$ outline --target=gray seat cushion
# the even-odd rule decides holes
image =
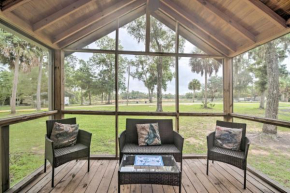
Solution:
[[[134,144],[128,143],[130,144],[125,144],[124,148],[122,149],[122,153],[125,154],[159,154],[157,153],[164,154],[172,154],[181,153],[176,147],[174,144],[165,144],[158,146],[140,146],[136,144]]]
[[[235,151],[231,150],[218,147],[214,147],[210,149],[210,152],[212,152],[220,154],[227,156],[230,156],[236,158],[243,159],[245,155],[245,153],[241,151]]]

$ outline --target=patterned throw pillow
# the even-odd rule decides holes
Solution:
[[[75,145],[77,140],[77,137],[79,129],[79,125],[77,124],[63,124],[55,122],[54,127],[53,127],[50,139],[54,142],[54,148],[61,148]]]
[[[233,128],[229,128],[218,126],[216,126],[215,137],[215,146],[237,151],[240,150],[240,146],[242,137],[242,129]]]
[[[136,124],[138,136],[138,142],[139,146],[154,145],[161,145],[161,141],[159,132],[158,123],[150,123],[146,124]]]

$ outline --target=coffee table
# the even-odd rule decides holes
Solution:
[[[134,166],[135,155],[124,155],[119,166],[118,177],[118,193],[120,193],[120,186],[127,184],[155,184],[164,185],[179,186],[179,193],[181,193],[181,172],[173,156],[171,155],[161,155],[163,160],[164,166]]]

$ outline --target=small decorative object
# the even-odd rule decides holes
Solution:
[[[136,124],[138,136],[138,142],[139,146],[154,145],[161,145],[161,141],[159,132],[158,123],[150,123],[146,124]]]
[[[227,149],[238,151],[240,150],[241,141],[242,137],[242,129],[232,128],[223,127],[219,126],[216,126],[215,139],[215,146],[221,147]]]
[[[77,140],[77,137],[79,129],[79,125],[77,124],[63,124],[56,122],[55,121],[52,131],[50,139],[54,142],[54,146],[56,149],[75,145]]]
[[[134,166],[164,166],[163,159],[162,161],[162,156],[145,155],[136,155],[135,158]]]

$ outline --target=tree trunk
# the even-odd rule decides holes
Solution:
[[[149,103],[153,103],[152,96],[153,90],[152,92],[149,88],[148,90],[148,95]]]
[[[162,106],[162,57],[159,57],[159,60],[157,64],[157,109],[156,111],[158,112],[162,112],[163,111]]]
[[[103,103],[104,99],[104,93],[102,91],[101,98],[101,103]]]
[[[268,90],[267,99],[267,103],[265,113],[265,117],[268,118],[277,119],[279,102],[279,72],[278,55],[276,52],[275,46],[274,42],[269,42],[266,49],[265,60],[267,67]],[[263,126],[263,133],[272,134],[277,134],[277,126],[265,124]]]
[[[237,97],[238,97],[237,101],[240,102],[240,91],[237,91]]]
[[[204,108],[207,108],[207,70],[205,70],[205,85],[204,98],[205,98],[204,101]]]
[[[19,73],[20,61],[20,57],[18,56],[16,56],[14,63],[14,74],[13,83],[11,99],[10,100],[11,114],[15,114],[16,112],[16,105],[17,91],[18,81]]]
[[[288,102],[288,97],[289,99],[288,94],[288,93],[287,91],[284,95],[284,100],[282,101],[287,102]]]
[[[195,98],[195,90],[193,90],[193,99],[192,101],[194,104],[195,100],[194,102]]]
[[[42,72],[43,60],[43,56],[40,56],[40,60],[38,74],[37,90],[36,99],[37,97],[36,101],[37,111],[40,111],[41,109],[41,88]]]
[[[107,104],[110,104],[111,98],[111,93],[110,92],[108,93]]]
[[[264,90],[261,94],[260,104],[259,108],[262,109],[266,108],[265,107],[265,92]]]
[[[93,104],[91,102],[91,91],[89,89],[89,105]]]
[[[285,101],[285,93],[284,93],[282,94],[281,95],[281,101]]]
[[[83,93],[81,88],[81,106],[83,106]]]
[[[127,107],[128,105],[129,95],[129,91],[130,77],[130,64],[128,67],[128,77],[127,90]]]

